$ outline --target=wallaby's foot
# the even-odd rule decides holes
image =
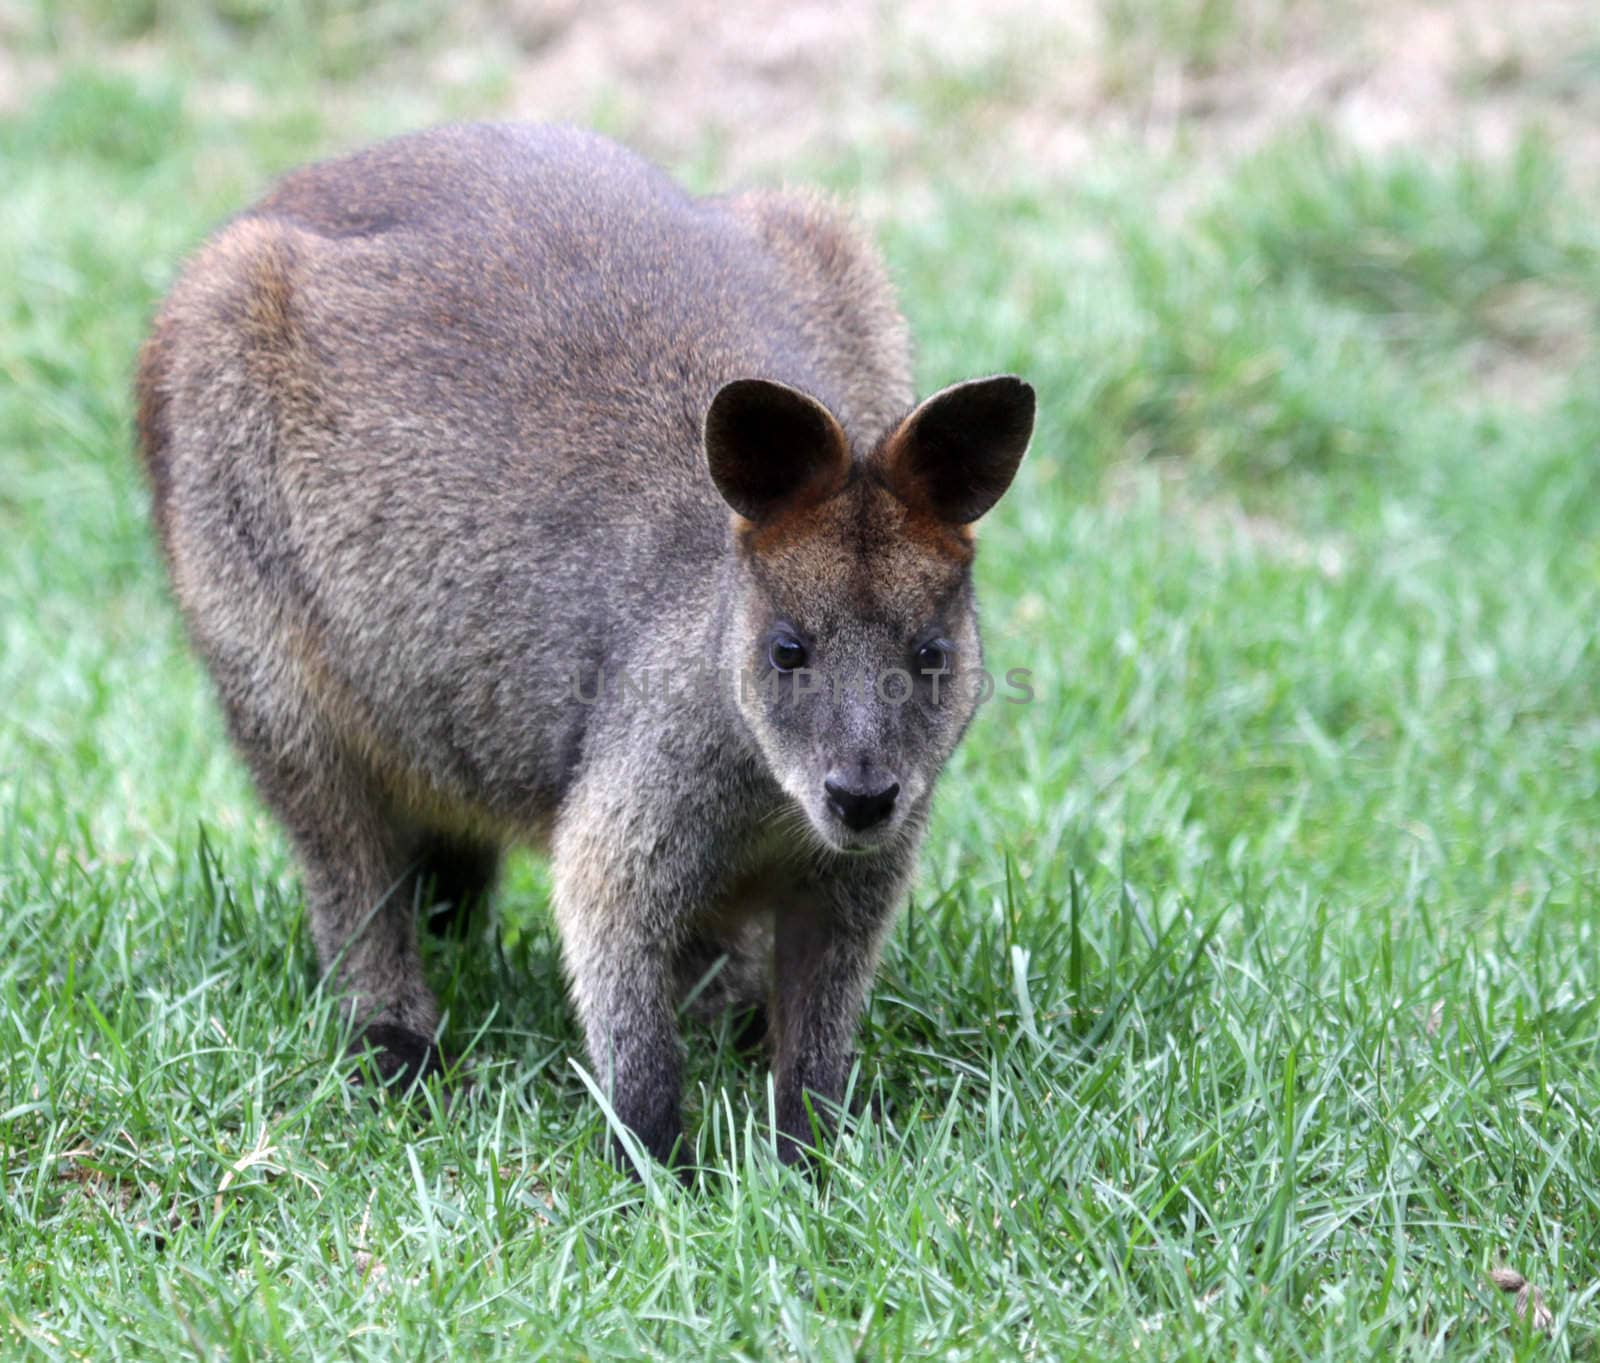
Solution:
[[[816,1122],[814,1130],[808,1116],[806,1121],[795,1119],[780,1123],[776,1136],[776,1145],[779,1161],[786,1166],[803,1168],[809,1172],[817,1172],[821,1152],[831,1144],[837,1133],[839,1125],[819,1102],[815,1108]]]
[[[844,1131],[857,1131],[882,1121],[883,1108],[880,1096],[857,1090],[850,1095],[847,1108],[842,1108],[825,1099],[810,1094],[811,1108],[781,1114],[775,1139],[780,1163],[791,1166],[801,1165],[815,1171],[821,1151],[833,1144]]]
[[[351,1078],[352,1082],[362,1083],[370,1076],[379,1087],[397,1095],[409,1095],[417,1086],[437,1077],[442,1078],[450,1064],[432,1038],[396,1023],[372,1023],[361,1030],[351,1048],[350,1055],[362,1058]]]
[[[637,1118],[626,1123],[638,1142],[655,1162],[670,1170],[683,1182],[690,1182],[691,1174],[682,1157],[682,1131],[681,1116],[674,1104],[674,1110],[653,1121]],[[619,1137],[613,1132],[609,1146],[612,1158],[621,1167],[638,1178],[639,1172]]]

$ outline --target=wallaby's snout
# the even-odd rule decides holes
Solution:
[[[892,814],[901,789],[899,782],[879,769],[869,767],[859,774],[837,769],[824,780],[828,810],[851,832],[860,833],[881,826]]]

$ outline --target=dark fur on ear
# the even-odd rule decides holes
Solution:
[[[791,387],[774,381],[753,378],[730,381],[715,394],[706,415],[704,440],[710,476],[720,494],[733,510],[750,522],[761,524],[782,513],[823,502],[843,488],[850,474],[850,446],[838,421],[819,401]]]
[[[1015,376],[998,376],[955,384],[927,398],[888,436],[874,456],[877,472],[892,493],[909,507],[952,525],[967,525],[983,516],[1008,489],[1027,448],[1034,422],[1035,398],[1032,387]]]

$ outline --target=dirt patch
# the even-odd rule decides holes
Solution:
[[[0,0],[0,117],[15,115],[25,108],[36,92],[45,87],[57,72],[58,63],[38,56],[27,56],[25,49],[34,18],[26,13],[20,0]]]
[[[1600,190],[1600,11],[1587,0],[1538,0],[1528,3],[1337,0],[1315,5],[1276,0],[894,0],[871,5],[833,0],[752,0],[734,7],[711,0],[517,0],[479,12],[435,63],[440,81],[466,84],[498,71],[499,111],[511,117],[591,123],[711,187],[784,177],[807,180],[862,167],[855,206],[867,219],[915,217],[952,182],[972,193],[1077,184],[1121,160],[1149,167],[1150,211],[1172,225],[1206,202],[1230,167],[1287,133],[1314,123],[1357,151],[1507,157],[1531,128],[1547,134],[1577,188]],[[1517,344],[1485,344],[1472,359],[1486,394],[1535,402],[1587,355],[1588,314]]]
[[[1110,141],[1131,141],[1159,151],[1179,150],[1199,170],[1250,151],[1292,125],[1318,118],[1359,148],[1421,147],[1503,153],[1533,124],[1569,146],[1574,160],[1599,163],[1600,131],[1600,13],[1584,0],[1543,0],[1525,5],[1336,3],[1314,6],[1271,0],[1052,3],[1048,0],[921,0],[868,6],[831,0],[723,5],[711,0],[519,0],[471,27],[444,63],[458,74],[484,51],[484,32],[496,32],[509,75],[506,112],[512,116],[597,121],[664,159],[681,163],[712,154],[724,169],[757,173],[869,149],[892,164],[903,154],[919,175],[946,156],[970,155],[1051,177],[1081,170]]]
[[[1120,146],[1173,154],[1170,179],[1180,211],[1186,186],[1298,124],[1316,120],[1361,150],[1409,147],[1503,153],[1531,126],[1545,128],[1577,175],[1600,176],[1600,10],[1589,0],[1440,0],[1327,0],[876,0],[744,0],[468,0],[439,28],[419,23],[411,39],[362,52],[360,82],[329,81],[325,101],[334,110],[388,86],[420,93],[425,106],[594,125],[679,168],[703,165],[721,181],[794,174],[863,160],[873,182],[917,183],[942,174],[1047,181],[1079,176]],[[119,39],[88,22],[61,22],[50,41],[27,0],[0,0],[0,113],[18,111],[64,62],[117,66],[183,47],[165,28],[136,40]],[[198,82],[225,95],[224,109],[251,106],[272,91],[250,91],[220,69]]]

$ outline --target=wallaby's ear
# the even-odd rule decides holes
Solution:
[[[1015,376],[998,376],[955,384],[927,398],[887,437],[875,455],[878,472],[893,494],[911,508],[927,511],[946,524],[967,525],[983,516],[1009,487],[1027,447],[1034,423],[1035,397],[1031,386]]]
[[[712,399],[705,421],[704,441],[711,480],[730,507],[746,519],[759,525],[786,511],[822,502],[842,488],[849,477],[851,460],[847,439],[837,420],[821,403],[792,387],[764,379],[738,379],[723,386]]]

